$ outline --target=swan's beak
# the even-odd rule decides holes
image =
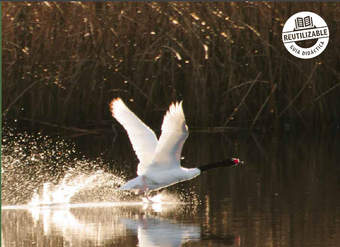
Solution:
[[[232,158],[234,163],[234,166],[236,166],[244,164],[244,161],[239,160],[241,159],[236,158]]]

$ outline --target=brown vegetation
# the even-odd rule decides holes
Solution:
[[[114,97],[119,96],[128,101],[131,108],[144,118],[152,119],[155,114],[157,125],[161,120],[159,111],[164,111],[171,101],[183,99],[187,119],[191,126],[237,126],[241,127],[272,126],[276,123],[297,123],[305,127],[326,126],[339,121],[340,107],[339,36],[335,29],[339,24],[339,5],[335,3],[193,3],[169,2],[165,3],[73,2],[29,2],[13,3],[7,2],[2,4],[3,69],[3,115],[7,118],[16,118],[82,128],[96,127],[112,122],[107,103]],[[291,15],[302,10],[316,12],[324,18],[330,29],[330,42],[326,50],[315,59],[303,60],[294,57],[285,50],[281,40],[282,26]]]

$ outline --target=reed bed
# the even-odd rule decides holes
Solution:
[[[335,3],[267,3],[263,2],[229,3],[154,2],[147,3],[99,2],[6,2],[2,4],[3,113],[4,119],[22,119],[70,128],[90,129],[110,126],[112,121],[107,105],[113,97],[121,96],[140,117],[153,120],[148,124],[159,127],[161,116],[171,101],[184,99],[184,108],[190,127],[215,127],[274,128],[278,126],[301,126],[306,128],[327,127],[340,122],[340,93],[339,48],[340,38],[336,29],[339,24],[339,5]],[[281,40],[281,33],[284,22],[293,14],[303,10],[316,12],[324,18],[330,28],[330,42],[326,50],[315,59],[303,60],[294,57],[285,50]]]

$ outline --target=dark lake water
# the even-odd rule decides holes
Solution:
[[[139,246],[143,247],[162,246],[293,246],[299,247],[323,246],[334,247],[340,244],[340,137],[329,134],[322,135],[306,134],[287,134],[267,135],[218,133],[214,134],[192,133],[185,144],[183,152],[183,166],[191,167],[229,157],[238,157],[245,161],[245,166],[218,169],[154,194],[157,197],[162,197],[163,203],[146,204],[137,196],[118,193],[115,189],[126,179],[132,178],[135,174],[137,161],[125,133],[115,137],[110,134],[103,136],[85,136],[66,141],[61,138],[50,138],[43,135],[16,134],[4,132],[2,154],[2,217],[1,240],[3,247],[14,246],[66,246]],[[34,204],[34,198],[46,203],[44,206]],[[74,190],[71,194],[59,194],[64,190]],[[54,199],[61,197],[65,201]]]

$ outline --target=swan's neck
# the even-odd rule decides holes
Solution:
[[[204,165],[197,167],[201,172],[203,172],[211,169],[223,167],[230,167],[235,165],[235,164],[232,159],[229,159],[225,160]]]

